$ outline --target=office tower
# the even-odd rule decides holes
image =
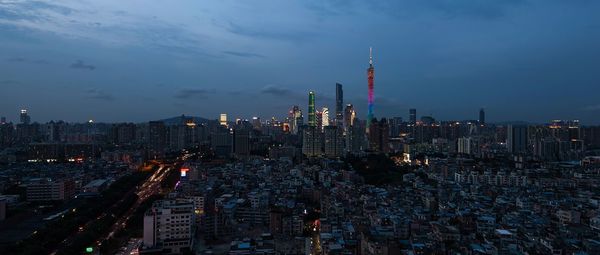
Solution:
[[[309,93],[308,110],[308,125],[312,127],[316,127],[317,125],[316,120],[315,101],[315,93],[314,91],[310,91]]]
[[[346,135],[349,140],[347,143],[349,148],[348,147],[348,151],[355,154],[363,151],[367,149],[366,136],[366,121],[357,119],[359,118],[354,118],[353,125],[348,128],[348,134]]]
[[[370,149],[376,152],[389,153],[389,126],[387,121],[384,117],[379,121],[374,118],[369,129],[369,135],[368,133],[369,141],[369,145]]]
[[[150,149],[156,152],[161,151],[163,151],[166,145],[166,141],[167,129],[163,121],[150,121],[148,127],[148,140],[147,142]]]
[[[321,156],[322,140],[322,132],[318,127],[314,126],[308,126],[304,129],[303,136],[302,153],[308,157],[316,157]]]
[[[523,154],[527,152],[527,141],[528,137],[527,132],[528,134],[527,126],[523,125],[509,125],[507,129],[507,138],[506,145],[509,153],[514,154]]]
[[[325,126],[329,126],[330,125],[329,116],[329,111],[327,107],[323,107],[322,110],[321,114],[322,118],[321,125],[322,123],[322,130]]]
[[[374,104],[374,69],[373,65],[372,48],[370,48],[369,59],[369,68],[367,69],[368,79],[368,113],[366,123],[366,128],[367,132],[369,132],[369,128],[372,120],[374,116],[373,110]]]
[[[390,136],[393,137],[397,137],[399,136],[401,132],[402,118],[400,117],[395,117],[389,120],[390,132]]]
[[[228,126],[227,121],[227,115],[226,113],[222,113],[221,115],[220,113],[220,117],[219,121],[220,125],[228,127],[226,126]]]
[[[292,111],[291,109],[289,114],[290,128],[290,132],[293,134],[298,134],[300,126],[304,125],[303,124],[303,119],[302,112],[299,108],[298,106],[293,106]]]
[[[224,126],[220,125],[210,134],[210,144],[212,148],[216,155],[220,156],[225,157],[229,156],[232,150],[232,136],[229,129]]]
[[[485,125],[485,113],[483,108],[481,108],[479,112],[479,124],[481,125]]]
[[[323,113],[321,111],[317,111],[315,115],[316,121],[316,126],[318,130],[322,132],[323,131],[322,126],[323,128]]]
[[[344,119],[343,98],[343,88],[342,84],[338,83],[336,83],[336,106],[335,125],[338,126],[342,126],[343,124]]]
[[[324,152],[327,157],[331,158],[335,158],[343,156],[344,152],[344,140],[342,127],[338,126],[324,126]]]
[[[352,104],[347,104],[345,109],[344,118],[344,128],[345,132],[348,132],[349,128],[354,125],[354,121],[356,117],[356,112],[355,112]]]
[[[409,123],[414,125],[415,123],[416,125],[416,109],[412,108],[413,109],[409,109]]]
[[[252,119],[252,123],[253,129],[258,130],[260,130],[262,126],[262,125],[261,121],[259,117],[253,117]]]
[[[189,251],[192,247],[193,239],[193,227],[195,222],[194,203],[187,200],[160,200],[153,203],[152,207],[145,212],[143,220],[143,241],[142,250],[155,250],[161,253],[172,254],[181,253],[185,250]]]
[[[30,124],[30,116],[28,114],[26,109],[22,109],[20,112],[20,120],[21,124]]]
[[[246,157],[250,155],[250,130],[249,128],[242,125],[241,125],[237,127],[236,127],[233,132],[233,145],[234,143],[233,150],[235,156],[240,157]]]
[[[5,124],[6,122],[6,117],[1,117],[0,120],[0,124]]]
[[[192,146],[196,139],[195,125],[195,123],[189,123],[191,124],[181,125],[183,124],[172,125],[168,127],[169,147],[174,150],[181,150]]]

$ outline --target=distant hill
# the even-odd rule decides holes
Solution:
[[[165,125],[175,125],[182,124],[186,123],[186,120],[188,120],[192,119],[196,124],[207,123],[209,122],[209,120],[205,118],[194,116],[190,116],[180,115],[182,116],[178,116],[165,119],[159,120],[165,123]]]

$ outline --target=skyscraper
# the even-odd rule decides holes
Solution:
[[[485,123],[485,113],[483,108],[481,108],[479,112],[479,123],[480,125],[484,125]]]
[[[369,131],[370,123],[374,116],[373,110],[374,104],[374,69],[373,65],[372,48],[370,48],[369,59],[369,68],[367,69],[368,81],[368,111],[366,128],[367,132]]]
[[[305,156],[310,157],[316,157],[321,155],[322,143],[322,133],[318,127],[314,126],[309,126],[303,130],[303,134],[302,141],[303,139],[302,148],[302,152]]]
[[[388,153],[389,151],[389,126],[387,121],[384,117],[380,121],[376,121],[378,120],[374,118],[369,129],[368,139],[369,141],[369,148],[375,152],[379,152]]]
[[[413,126],[416,122],[416,109],[412,108],[413,109],[409,109],[409,118],[410,124],[413,124]]]
[[[330,125],[329,116],[329,109],[327,107],[323,107],[322,110],[322,128],[323,130],[325,126],[329,126]]]
[[[514,154],[519,154],[527,152],[527,136],[528,130],[527,126],[523,125],[509,125],[507,131],[507,138],[506,145],[509,153]]]
[[[221,115],[220,113],[220,120],[219,118],[220,125],[225,126],[227,126],[227,115],[226,113],[222,113]]]
[[[299,108],[298,106],[293,106],[292,110],[290,110],[289,119],[290,117],[290,132],[293,134],[298,134],[300,126],[304,125],[303,124],[303,119],[302,112]]]
[[[346,132],[354,125],[354,120],[356,117],[356,112],[355,112],[352,104],[347,104],[345,109],[344,118],[344,128]]]
[[[308,125],[312,127],[316,127],[316,120],[315,101],[315,95],[314,91],[310,91],[309,93],[308,112]]]
[[[22,109],[20,112],[20,122],[23,124],[30,124],[30,116],[28,114],[26,109]]]
[[[323,139],[324,143],[324,153],[327,157],[334,158],[343,156],[344,150],[343,145],[344,147],[343,132],[341,126],[325,126],[324,129]]]
[[[338,83],[336,83],[336,106],[335,125],[338,126],[342,126],[344,120],[343,97],[343,91],[342,84]]]

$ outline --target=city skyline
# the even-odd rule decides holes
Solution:
[[[333,2],[288,2],[266,1],[251,4],[240,2],[200,3],[190,1],[165,7],[158,3],[145,3],[141,9],[137,4],[110,1],[84,3],[68,1],[1,2],[0,24],[0,77],[3,99],[0,103],[1,112],[12,122],[18,117],[11,113],[26,107],[39,122],[54,119],[77,121],[92,119],[105,122],[144,121],[183,114],[210,117],[225,111],[232,116],[282,116],[281,108],[297,104],[304,108],[306,91],[314,90],[318,93],[317,107],[335,107],[335,82],[344,84],[346,102],[354,104],[359,116],[364,116],[367,108],[365,79],[366,49],[372,45],[376,50],[378,71],[375,98],[377,105],[376,117],[403,115],[411,108],[440,119],[476,118],[478,108],[486,108],[490,122],[518,120],[542,122],[552,119],[579,119],[586,124],[597,124],[599,110],[597,78],[595,73],[600,57],[600,33],[596,33],[600,20],[594,12],[600,4],[596,2],[530,1],[504,1],[483,5],[468,1],[432,2],[397,1],[374,3],[357,1]],[[249,107],[245,107],[251,98],[260,98]]]

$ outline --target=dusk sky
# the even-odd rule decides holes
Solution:
[[[299,105],[306,114],[308,90],[316,91],[317,108],[327,106],[334,111],[335,82],[344,84],[345,103],[354,103],[360,119],[366,118],[368,53],[371,45],[374,51],[375,79],[375,117],[407,117],[409,108],[416,108],[419,116],[431,115],[437,119],[476,119],[480,107],[485,108],[489,121],[523,120],[533,122],[546,122],[552,119],[579,119],[585,124],[600,124],[600,0],[493,0],[402,0],[202,1],[125,1],[121,0],[75,1],[26,1],[0,0],[0,115],[17,122],[19,109],[28,108],[33,121],[65,120],[81,122],[91,119],[104,122],[123,121],[141,122],[184,114],[216,119],[219,113],[228,113],[230,118],[281,117],[294,105]]]

